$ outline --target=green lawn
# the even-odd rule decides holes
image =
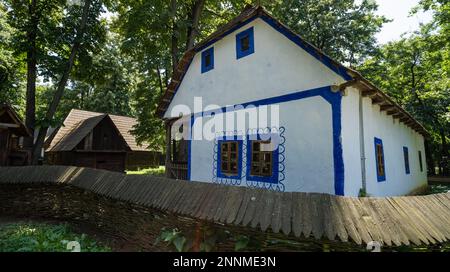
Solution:
[[[149,168],[136,171],[129,171],[125,172],[128,174],[135,175],[148,175],[163,176],[165,172],[165,167],[163,166],[161,166],[157,168]]]
[[[71,241],[75,241],[79,243],[81,252],[107,252],[112,250],[107,247],[99,245],[96,241],[84,234],[77,234],[71,231],[68,225],[65,224],[53,225],[41,223],[8,223],[4,224],[0,224],[0,252],[68,252],[73,251],[66,248]]]

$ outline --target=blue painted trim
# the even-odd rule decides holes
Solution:
[[[239,59],[254,53],[255,52],[254,47],[254,29],[255,28],[251,27],[250,28],[243,31],[237,34],[236,35],[236,58]],[[249,47],[246,51],[241,49],[242,43],[242,39],[246,37],[250,38],[249,39]]]
[[[246,175],[246,179],[250,181],[254,181],[272,183],[277,184],[279,180],[279,169],[278,165],[279,161],[279,146],[274,150],[272,152],[272,175],[267,177],[255,176],[251,175],[252,150],[252,142],[255,141],[265,139],[278,139],[278,135],[274,133],[264,133],[262,134],[259,133],[247,135],[247,156]]]
[[[386,173],[384,155],[384,150],[383,143],[381,139],[375,137],[374,140],[375,155],[376,169],[377,181],[380,182],[381,182],[386,180]],[[378,157],[377,144],[380,144],[382,148],[382,153],[383,167],[383,171],[384,175],[379,175],[378,172],[379,165],[378,161]]]
[[[312,97],[316,96],[320,96],[330,103],[332,107],[333,146],[333,150],[335,193],[337,195],[344,195],[344,166],[341,139],[341,103],[342,97],[340,93],[331,91],[331,86],[327,86],[314,89],[307,90],[265,99],[243,103],[242,106],[246,107],[249,105],[259,106],[275,104]],[[217,109],[209,111],[196,113],[192,115],[193,120],[198,117],[210,117],[213,113],[218,111]],[[232,110],[234,106],[227,106],[220,109],[223,112]],[[188,163],[190,160],[190,151],[189,156]],[[191,127],[193,123],[191,120]],[[190,163],[188,165],[190,169]]]
[[[403,149],[404,160],[405,168],[405,172],[406,174],[410,174],[410,170],[409,155],[408,147],[404,146]]]
[[[237,179],[241,180],[242,176],[242,157],[243,151],[242,153],[243,146],[243,142],[242,138],[238,140],[238,136],[234,136],[234,139],[229,139],[229,137],[225,137],[225,138],[221,140],[217,139],[217,149],[218,147],[217,154],[218,154],[217,159],[217,177],[221,178],[230,179]],[[221,143],[225,143],[223,142],[238,142],[238,173],[236,176],[232,176],[224,174],[221,171],[221,151],[222,153],[221,147]]]
[[[201,73],[205,73],[213,69],[214,69],[214,47],[211,47],[202,52],[201,57]],[[206,57],[209,56],[210,56],[210,65],[207,66],[206,63]]]

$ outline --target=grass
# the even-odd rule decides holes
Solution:
[[[432,184],[434,185],[429,185],[427,194],[431,194],[446,193],[450,191],[450,184]]]
[[[77,234],[71,231],[68,225],[65,224],[53,225],[41,223],[10,223],[6,224],[0,225],[0,252],[70,252],[67,245],[70,241],[77,241],[80,245],[80,252],[107,252],[112,250],[110,248],[100,245],[94,240],[84,234]]]
[[[151,168],[143,169],[136,171],[127,171],[127,174],[134,175],[148,175],[163,176],[165,172],[165,168],[164,166],[160,166],[157,168]]]

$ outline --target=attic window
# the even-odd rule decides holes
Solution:
[[[249,41],[249,37],[248,35],[244,37],[241,40],[241,51],[245,51],[249,50],[250,46]]]
[[[204,73],[209,71],[213,69],[214,67],[214,48],[212,47],[202,52],[201,67],[201,72]]]
[[[251,54],[254,53],[254,32],[253,27],[241,32],[236,35],[236,49],[237,59],[239,59],[246,56]]]

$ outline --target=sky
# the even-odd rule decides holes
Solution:
[[[427,23],[431,21],[433,13],[429,12],[423,13],[422,11],[415,15],[411,16],[409,14],[412,8],[418,4],[419,0],[376,0],[378,7],[377,15],[383,15],[389,19],[393,20],[392,22],[384,24],[382,29],[376,36],[379,43],[383,44],[391,41],[400,39],[401,35],[406,32],[411,32],[419,29],[420,23]]]

